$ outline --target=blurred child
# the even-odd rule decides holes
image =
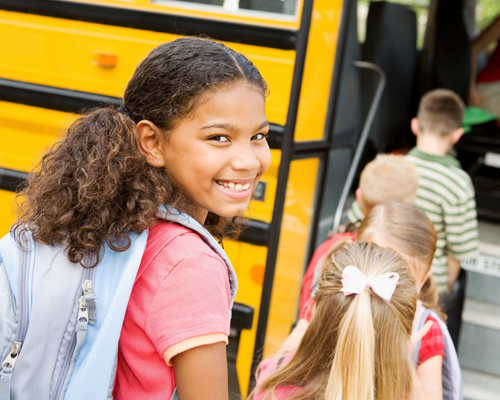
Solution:
[[[359,187],[356,191],[356,198],[363,214],[368,214],[373,207],[387,200],[397,200],[413,204],[418,186],[418,173],[414,165],[405,160],[403,156],[389,155],[378,155],[375,159],[366,165],[361,174]],[[359,221],[357,223],[348,225],[345,233],[335,235],[320,245],[314,254],[303,279],[300,302],[300,312],[299,319],[304,318],[309,299],[314,296],[314,291],[320,271],[320,267],[331,248],[337,241],[348,238],[354,240]]]
[[[473,187],[470,177],[462,170],[458,161],[448,153],[463,134],[461,124],[465,107],[459,96],[449,90],[439,89],[428,93],[421,99],[417,116],[411,122],[412,131],[417,137],[417,146],[408,153],[406,159],[416,165],[420,178],[415,205],[425,211],[434,224],[438,237],[437,247],[432,266],[432,271],[438,286],[438,290],[441,295],[450,292],[460,272],[460,260],[472,257],[478,249],[477,215]],[[351,223],[361,220],[364,215],[361,205],[353,204],[348,216]]]
[[[432,277],[431,266],[436,247],[436,233],[432,223],[425,213],[414,206],[394,201],[389,201],[376,206],[366,217],[359,226],[357,240],[375,243],[380,246],[391,248],[396,251],[404,258],[410,269],[416,285],[417,292],[422,303],[421,319],[415,328],[419,328],[428,321],[434,322],[428,334],[419,342],[413,359],[417,367],[417,375],[423,386],[422,390],[426,395],[427,400],[443,399],[443,393],[447,399],[458,399],[461,391],[461,375],[455,348],[449,333],[442,319],[446,319],[437,305],[438,301],[437,288]]]
[[[398,201],[389,201],[374,207],[359,227],[357,240],[373,242],[380,246],[391,248],[399,253],[407,263],[415,282],[417,294],[422,303],[420,315],[414,328],[415,333],[427,323],[432,323],[430,330],[421,340],[417,340],[417,346],[413,354],[413,361],[416,368],[416,383],[419,387],[418,391],[427,400],[443,399],[443,393],[447,399],[460,399],[461,387],[461,375],[457,355],[450,336],[442,318],[446,318],[437,307],[438,297],[430,268],[436,246],[436,233],[432,223],[424,212],[413,206]],[[306,319],[302,319],[277,353],[290,359],[289,355],[294,353],[305,334],[309,325]],[[347,244],[345,239],[337,242],[327,256],[324,269],[329,262],[331,255]],[[273,368],[269,361],[263,362],[263,368]],[[314,311],[305,316],[314,319]]]
[[[257,400],[277,399],[298,400],[357,400],[361,399],[384,400],[403,400],[412,398],[413,371],[408,350],[417,299],[414,281],[404,260],[393,250],[364,242],[349,243],[331,255],[326,261],[320,277],[314,314],[298,348],[294,354],[266,360],[261,365],[256,388],[251,398]]]

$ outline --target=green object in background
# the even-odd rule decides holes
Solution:
[[[497,116],[487,112],[480,108],[476,107],[467,107],[464,116],[463,120],[462,125],[464,129],[464,133],[468,133],[473,125],[477,125],[492,121],[497,119]]]

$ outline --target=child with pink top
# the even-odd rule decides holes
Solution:
[[[252,395],[255,400],[277,399],[282,400],[356,400],[417,399],[422,398],[418,379],[409,358],[414,344],[427,332],[432,323],[427,323],[422,330],[412,336],[412,327],[417,305],[415,282],[406,263],[394,250],[366,242],[354,242],[341,247],[326,259],[320,278],[315,298],[315,307],[311,321],[294,355],[286,354],[264,361],[261,366],[256,388]]]
[[[130,277],[130,298],[124,295],[118,303],[125,311],[119,343],[113,396],[116,400],[133,399],[162,400],[180,398],[184,400],[215,400],[228,399],[226,347],[230,330],[231,308],[237,288],[237,280],[230,262],[220,245],[232,217],[241,216],[247,209],[254,189],[272,161],[266,138],[269,127],[265,112],[266,84],[256,67],[243,55],[217,42],[192,37],[179,39],[158,46],[140,63],[125,90],[122,106],[91,110],[76,120],[62,140],[45,155],[38,169],[33,171],[26,187],[18,225],[19,229],[29,229],[35,241],[49,245],[64,245],[64,254],[73,263],[100,274],[96,280],[98,325],[109,323],[102,312],[117,284],[106,271],[125,267],[116,254],[132,254],[137,273]],[[103,271],[102,259],[117,260]],[[108,314],[124,316],[114,307]],[[76,362],[76,368],[93,367]],[[139,235],[142,248],[134,246]]]

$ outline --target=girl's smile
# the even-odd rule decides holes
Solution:
[[[194,217],[203,223],[209,211],[224,217],[241,216],[247,209],[253,190],[271,162],[271,154],[265,137],[269,128],[265,113],[265,99],[260,90],[248,82],[240,81],[221,88],[201,99],[199,104],[189,117],[182,119],[167,135],[167,140],[158,147],[162,154],[161,164],[167,168],[170,177],[192,200],[196,207],[196,213]]]

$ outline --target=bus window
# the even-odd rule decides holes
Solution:
[[[417,20],[417,27],[418,31],[417,36],[417,48],[422,48],[424,42],[425,30],[427,25],[428,15],[430,4],[430,0],[392,0],[391,3],[396,3],[406,5],[416,12]],[[369,6],[372,1],[364,0],[358,0],[358,36],[360,43],[364,43],[366,35],[366,22],[368,14]]]
[[[265,12],[288,15],[295,15],[297,8],[297,0],[182,0],[176,1],[156,0],[152,0],[152,2],[160,4],[167,4],[172,5],[172,3],[191,3],[222,7],[224,10],[231,11],[243,11],[247,10]]]

